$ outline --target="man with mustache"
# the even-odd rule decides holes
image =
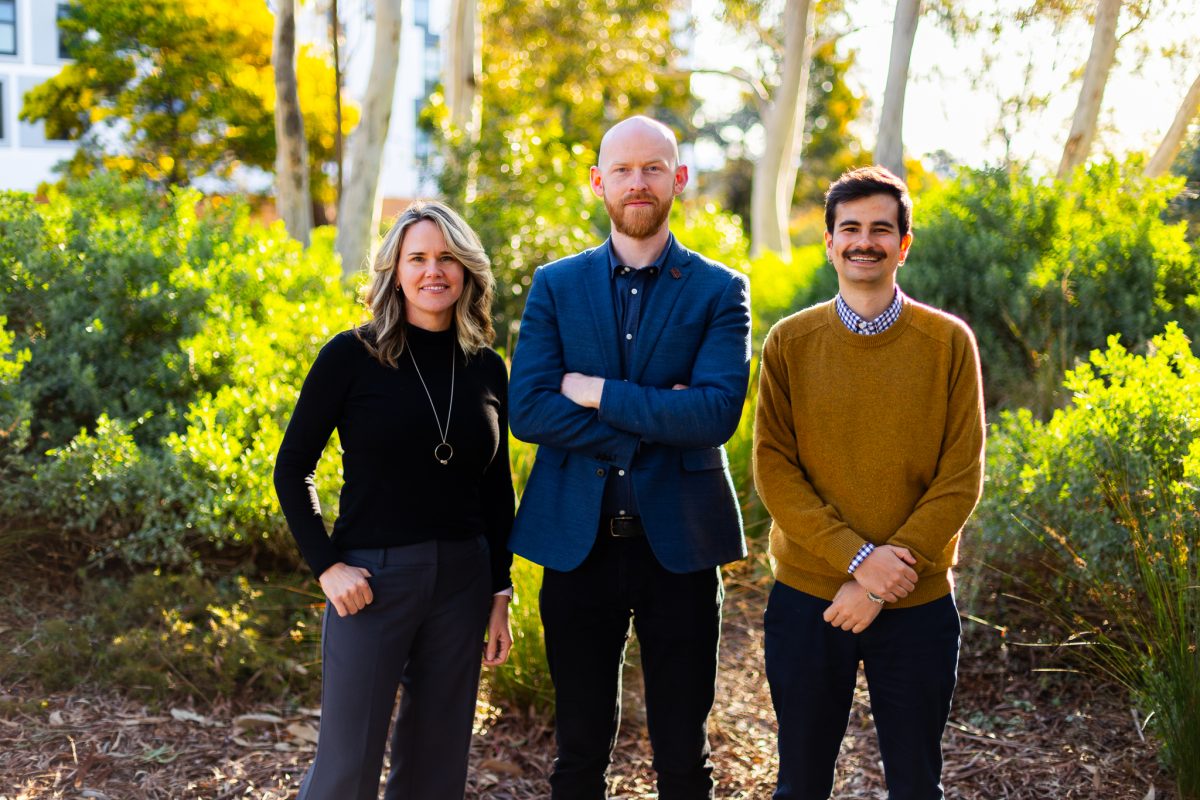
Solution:
[[[723,590],[718,566],[746,555],[740,517],[723,445],[737,427],[747,387],[750,356],[749,292],[746,277],[685,248],[668,230],[668,212],[688,181],[673,132],[647,117],[633,117],[615,125],[603,138],[589,185],[604,202],[613,227],[604,245],[538,268],[534,276],[520,328],[510,383],[510,422],[514,436],[540,445],[509,542],[512,551],[545,566],[540,602],[549,665],[556,692],[556,760],[550,780],[554,800],[604,800],[606,773],[619,724],[621,672],[631,621],[640,645],[648,726],[661,800],[701,800],[714,796],[706,723],[713,702]]]
[[[860,660],[864,665],[890,800],[942,799],[940,744],[955,685],[960,626],[952,591],[960,531],[981,495],[983,469],[984,415],[978,353],[972,332],[962,320],[906,297],[895,284],[912,242],[912,206],[905,183],[881,166],[848,172],[830,186],[825,205],[827,255],[838,275],[839,293],[834,299],[788,317],[772,327],[763,348],[755,432],[755,476],[759,494],[773,518],[769,541],[776,577],[765,615],[765,665],[778,721],[779,774],[775,800],[826,800],[833,789],[835,763],[848,720]]]

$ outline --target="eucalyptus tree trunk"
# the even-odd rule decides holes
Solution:
[[[1200,75],[1198,75],[1188,91],[1166,135],[1146,166],[1145,173],[1148,177],[1155,178],[1167,172],[1180,151],[1189,126],[1200,110]]]
[[[1098,0],[1096,10],[1092,43],[1072,124],[1057,173],[1058,178],[1065,179],[1077,167],[1086,161],[1094,139],[1101,105],[1108,77],[1115,59],[1118,42],[1116,31],[1122,0]]]
[[[277,209],[291,237],[304,244],[308,244],[313,223],[312,203],[309,183],[308,160],[303,120],[298,97],[296,70],[295,0],[279,0],[275,19],[272,61],[276,94],[275,114],[276,152],[276,197]]]
[[[921,8],[921,0],[898,0],[893,25],[889,66],[875,151],[875,162],[887,168],[901,178],[905,175],[903,159],[902,125],[909,66]]]
[[[373,58],[359,124],[351,135],[348,143],[349,175],[340,203],[336,246],[342,260],[343,275],[351,275],[364,268],[370,256],[382,209],[379,182],[384,146],[390,122],[400,53],[401,19],[401,0],[375,0],[375,32]]]
[[[343,80],[340,47],[341,26],[338,5],[338,0],[331,0],[330,11],[330,35],[333,52],[333,63],[335,78],[335,138],[336,184],[335,207],[339,206],[343,190],[344,152],[343,119],[344,115],[342,101]]]
[[[784,15],[785,34],[781,81],[763,115],[765,138],[764,150],[754,167],[751,206],[751,249],[754,254],[767,250],[777,252],[785,262],[790,260],[791,248],[788,233],[788,223],[799,163],[809,74],[813,44],[815,2],[811,0],[787,0]]]
[[[480,132],[481,100],[479,85],[482,73],[482,26],[479,14],[478,0],[451,0],[451,12],[445,84],[446,101],[452,126],[464,132],[472,143],[478,143]]]

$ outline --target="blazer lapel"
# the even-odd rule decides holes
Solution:
[[[656,285],[649,295],[641,317],[638,340],[635,348],[630,373],[630,380],[636,382],[641,378],[674,305],[679,298],[690,275],[689,263],[691,259],[690,251],[674,241],[665,261],[663,271],[656,279]]]
[[[592,251],[584,266],[584,286],[588,304],[591,310],[597,342],[606,373],[601,377],[612,378],[620,377],[620,354],[618,348],[618,332],[613,300],[609,262],[609,245],[608,242]],[[565,324],[570,324],[570,320],[565,320]]]

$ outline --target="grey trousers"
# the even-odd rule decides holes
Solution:
[[[432,541],[408,546],[343,551],[345,563],[368,568],[374,601],[357,614],[339,618],[331,606],[326,608],[322,634],[323,671],[322,712],[316,756],[301,785],[297,800],[376,800],[387,732],[399,686],[404,687],[391,743],[391,768],[385,791],[385,800],[460,800],[464,796],[468,755],[481,664],[483,636],[491,602],[489,555],[485,539],[478,537],[463,541]]]

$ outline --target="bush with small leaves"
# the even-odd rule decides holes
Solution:
[[[1162,756],[1175,775],[1182,797],[1200,797],[1200,655],[1195,647],[1200,638],[1200,362],[1180,328],[1173,324],[1149,342],[1143,355],[1129,351],[1112,335],[1105,351],[1093,351],[1088,362],[1067,373],[1064,386],[1072,400],[1043,424],[1026,411],[1003,414],[989,445],[987,486],[977,519],[983,558],[1018,581],[1014,591],[1037,603],[1048,625],[1056,624],[1090,646],[1072,650],[1129,688],[1164,744]]]
[[[0,423],[11,430],[0,466],[7,479],[0,500],[6,513],[0,543],[18,541],[17,531],[86,553],[94,563],[115,557],[129,564],[200,568],[224,549],[226,561],[295,560],[295,550],[275,500],[270,476],[274,456],[307,368],[323,342],[364,318],[341,279],[329,229],[318,230],[307,250],[288,238],[281,225],[263,229],[240,203],[203,199],[194,190],[161,194],[144,185],[101,177],[52,194],[46,204],[17,193],[0,194],[0,268],[12,278],[0,286],[0,315],[7,316],[0,343]],[[317,478],[327,509],[335,510],[338,458],[323,458]]]
[[[1093,164],[1068,181],[1036,180],[1027,173],[998,170],[968,171],[917,198],[914,219],[915,238],[911,254],[898,279],[912,297],[950,311],[970,323],[978,338],[989,406],[1027,406],[1041,419],[1063,401],[1058,391],[1064,372],[1115,333],[1135,347],[1174,320],[1194,339],[1200,332],[1200,258],[1186,239],[1186,225],[1165,222],[1169,202],[1182,185],[1178,178],[1147,180],[1137,159],[1124,164],[1110,161]]]

